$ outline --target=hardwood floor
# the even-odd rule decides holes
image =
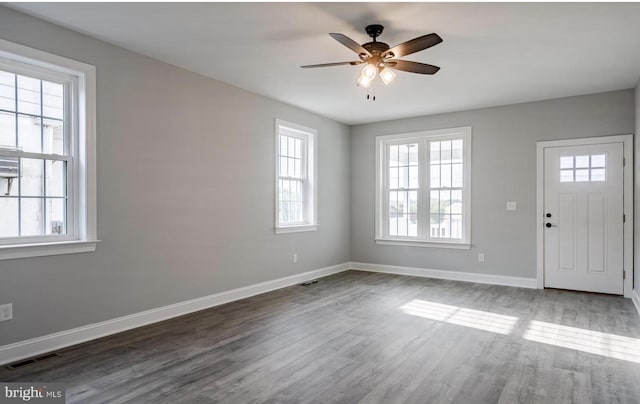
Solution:
[[[640,318],[629,298],[552,290],[534,290],[352,271],[327,277],[310,286],[294,286],[58,351],[61,356],[13,370],[0,369],[0,380],[56,382],[66,383],[68,402],[107,403],[457,403],[640,403]]]

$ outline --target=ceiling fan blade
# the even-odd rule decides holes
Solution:
[[[421,63],[417,62],[398,60],[391,60],[386,62],[385,61],[385,65],[393,69],[409,72],[423,74],[434,74],[439,71],[440,67],[428,64]]]
[[[412,54],[419,51],[429,48],[438,44],[443,41],[441,37],[434,33],[432,33],[419,37],[415,38],[406,42],[400,44],[386,51],[382,55],[383,57],[393,53],[393,57],[400,57]]]
[[[363,47],[359,44],[350,38],[342,34],[338,33],[329,33],[330,36],[339,42],[359,55],[362,54],[369,56],[371,56],[370,52]]]
[[[331,66],[348,65],[357,65],[363,63],[362,61],[353,61],[349,62],[345,62],[327,63],[323,64],[307,65],[301,66],[301,68],[310,68],[327,67]]]

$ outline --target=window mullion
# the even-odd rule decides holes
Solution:
[[[422,210],[420,213],[421,225],[420,227],[422,232],[421,239],[426,240],[430,240],[430,214],[429,216],[430,208],[429,188],[430,184],[430,152],[428,139],[423,138],[420,143],[422,152],[420,159],[422,178],[420,182],[421,188],[421,194],[423,202],[422,205]]]
[[[22,193],[21,187],[22,187],[22,163],[21,159],[18,159],[18,225],[18,237],[22,236],[22,201],[21,197]],[[19,132],[18,109],[18,75],[14,73],[14,81],[15,121],[15,142],[16,148],[18,148],[19,142]]]

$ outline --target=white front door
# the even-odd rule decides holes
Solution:
[[[623,294],[623,143],[604,143],[573,146],[545,148],[544,156],[544,287],[557,288],[614,294]]]

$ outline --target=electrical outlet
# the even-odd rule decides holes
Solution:
[[[510,201],[506,202],[506,210],[509,211],[516,211],[517,209],[517,202],[513,201]]]
[[[0,321],[4,321],[11,320],[13,317],[12,304],[10,303],[8,304],[0,305]]]
[[[298,258],[297,254],[293,254],[292,259],[292,261],[294,264],[298,262]]]
[[[478,261],[482,263],[486,262],[485,261],[485,254],[483,253],[479,253],[478,256]]]

